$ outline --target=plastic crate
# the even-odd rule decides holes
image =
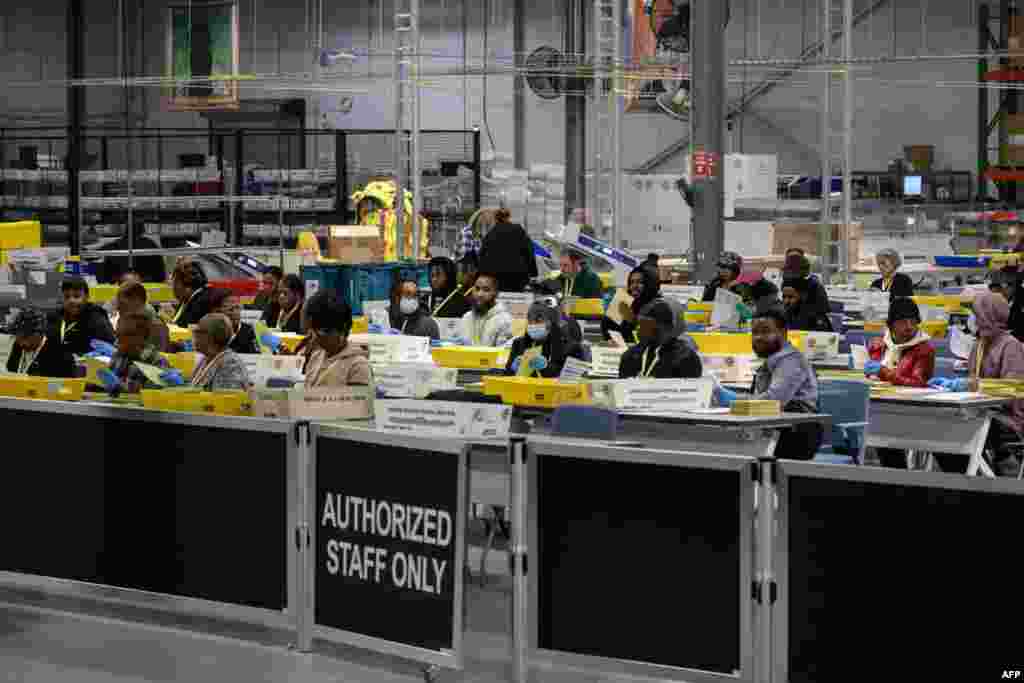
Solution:
[[[495,368],[504,368],[508,357],[508,349],[485,347],[440,347],[432,349],[432,357],[435,363],[446,368],[483,370]]]
[[[753,353],[751,333],[703,333],[695,332],[690,335],[698,346],[700,352],[704,354],[733,355],[752,355]],[[803,352],[804,349],[805,335],[803,331],[789,330],[788,335],[788,341]]]
[[[301,266],[302,279],[305,283],[316,282],[315,289],[334,289],[350,304],[354,316],[363,316],[363,301],[388,301],[396,277],[412,277],[421,289],[430,289],[429,263],[396,262],[373,264],[322,264],[315,266]],[[312,291],[310,285],[306,283],[306,292]]]
[[[38,248],[42,246],[42,228],[40,222],[36,221],[0,222],[0,249],[7,250],[15,249]]]
[[[936,266],[948,268],[986,268],[990,260],[989,256],[967,255],[959,255],[957,256],[935,256],[934,259]]]
[[[186,380],[191,377],[194,372],[198,362],[197,354],[193,352],[181,352],[183,353],[162,354],[172,368],[179,371]]]
[[[0,395],[17,398],[49,400],[78,401],[82,399],[86,383],[84,379],[50,378],[18,375],[0,378]]]
[[[548,408],[554,408],[564,404],[586,404],[590,402],[589,385],[576,383],[562,383],[556,379],[511,377],[485,376],[483,380],[483,391],[485,395],[499,396],[504,403],[517,406]]]
[[[595,299],[579,299],[572,303],[568,310],[571,316],[586,318],[601,318],[604,314],[604,303],[602,299],[597,298]]]
[[[247,393],[240,391],[225,391],[221,392],[200,392],[203,412],[218,415],[243,416],[252,415],[252,403]]]

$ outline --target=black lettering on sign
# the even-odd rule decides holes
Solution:
[[[445,650],[453,648],[455,598],[460,580],[456,559],[458,531],[455,525],[466,523],[458,510],[461,455],[321,438],[317,446],[316,487],[317,518],[315,617],[318,624],[354,633],[431,650]]]

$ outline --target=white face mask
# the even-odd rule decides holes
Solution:
[[[530,338],[535,341],[542,341],[546,339],[549,333],[547,324],[541,323],[543,324],[530,324],[527,329],[527,333]]]
[[[405,315],[410,315],[416,312],[420,306],[418,299],[414,298],[402,298],[400,302],[400,312]]]

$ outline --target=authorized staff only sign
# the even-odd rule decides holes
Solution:
[[[464,464],[462,455],[380,444],[321,438],[317,445],[316,484],[316,552],[315,621],[320,625],[413,648],[446,652],[453,649],[457,597],[461,584],[458,548],[465,520],[459,509],[460,474]]]

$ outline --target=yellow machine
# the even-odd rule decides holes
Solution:
[[[367,184],[365,188],[354,193],[351,198],[355,205],[359,224],[379,226],[385,245],[385,261],[396,261],[398,257],[397,216],[394,209],[397,190],[396,183],[391,180],[377,180]],[[404,256],[408,259],[429,259],[429,222],[420,215],[420,243],[418,251],[413,249],[413,197],[409,191],[405,191],[403,211],[405,223]]]

